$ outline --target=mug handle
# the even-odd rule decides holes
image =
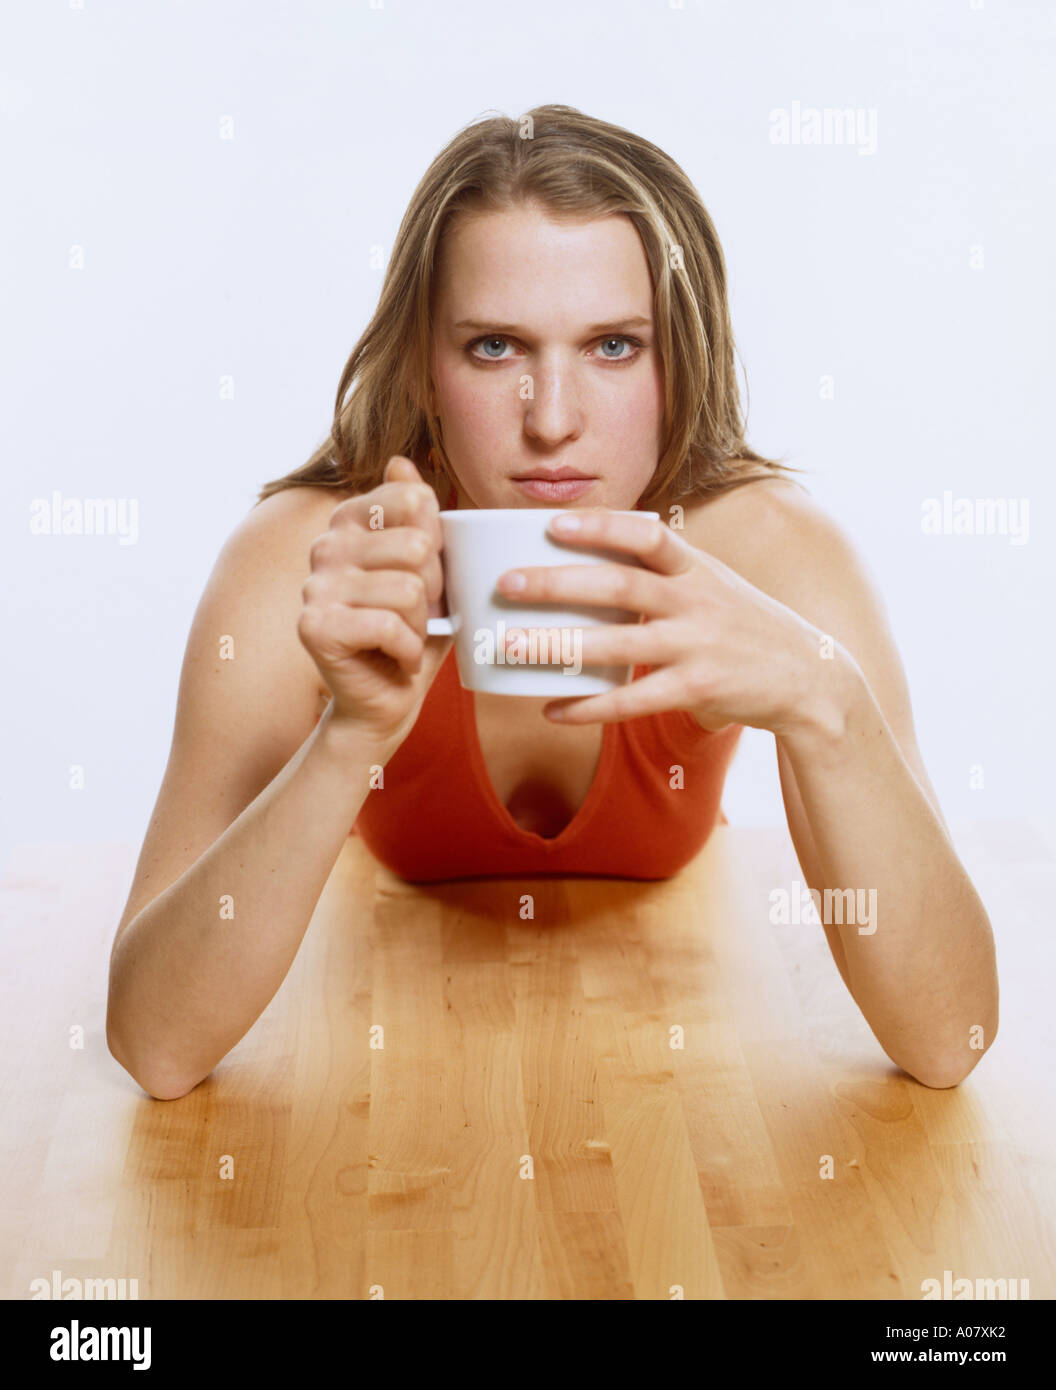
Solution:
[[[427,636],[454,636],[458,629],[457,619],[450,617],[435,617],[427,619]]]

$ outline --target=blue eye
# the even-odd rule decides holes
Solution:
[[[480,344],[487,344],[504,343],[508,341],[500,336],[494,336],[494,337],[477,340]],[[494,358],[493,358],[490,360],[499,360]]]
[[[604,340],[602,345],[605,346],[611,343],[624,344],[630,345],[631,340],[620,337],[614,337]],[[624,360],[622,359],[611,358],[607,360]]]
[[[644,345],[641,340],[623,335],[619,335],[600,340],[601,346],[606,347],[610,344],[624,344],[634,349],[634,352],[616,357],[605,354],[601,359],[616,366],[635,361]],[[466,346],[466,352],[477,361],[500,362],[507,359],[486,352],[482,358],[474,350],[479,346],[501,344],[508,345],[510,340],[503,335],[491,335],[470,341]]]

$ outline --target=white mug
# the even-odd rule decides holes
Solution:
[[[568,509],[519,508],[450,510],[439,512],[443,538],[442,558],[448,616],[428,619],[428,635],[453,635],[462,688],[512,696],[553,698],[599,694],[629,682],[633,665],[583,666],[581,632],[588,628],[640,621],[640,616],[623,609],[524,602],[504,595],[495,587],[500,574],[517,567],[620,563],[641,565],[632,554],[562,542],[545,529],[553,517],[567,514]],[[515,628],[526,636],[512,649],[506,648],[506,634]],[[643,516],[661,525],[659,513],[634,511],[614,514]]]

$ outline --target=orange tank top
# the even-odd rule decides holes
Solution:
[[[717,732],[703,730],[687,710],[671,710],[603,725],[600,761],[588,794],[571,822],[554,838],[520,828],[493,790],[478,738],[472,692],[461,687],[453,644],[427,694],[414,727],[384,767],[384,786],[369,791],[351,833],[358,835],[377,859],[399,877],[415,883],[481,877],[584,876],[651,880],[671,877],[700,851],[716,823],[727,823],[720,806],[724,780],[744,726],[733,724]],[[635,665],[631,678],[638,679],[652,668]]]

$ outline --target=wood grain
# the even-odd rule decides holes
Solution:
[[[391,876],[355,838],[342,851],[287,980],[250,1032],[200,1087],[177,1102],[152,1101],[111,1058],[105,1044],[106,962],[136,857],[132,846],[24,846],[0,885],[3,920],[1,1271],[7,1299],[27,1299],[33,1278],[137,1278],[140,1299],[919,1299],[924,1278],[1028,1278],[1031,1300],[1055,1296],[1051,977],[1056,953],[1048,924],[1056,877],[1052,826],[958,827],[957,846],[994,922],[1001,981],[1001,1036],[961,1088],[932,1092],[890,1064],[842,983],[818,925],[772,926],[768,893],[802,878],[786,830],[719,827],[688,870],[669,882],[557,879],[472,881],[416,887]]]

